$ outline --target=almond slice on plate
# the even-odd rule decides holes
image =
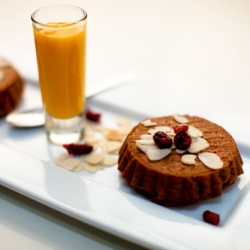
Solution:
[[[97,166],[99,165],[93,166],[95,165],[90,165],[86,163],[87,164],[83,164],[83,169],[89,172],[94,173],[95,173],[103,167]]]
[[[118,159],[116,159],[118,158],[114,156],[109,154],[104,154],[104,158],[103,159],[100,163],[101,165],[108,166],[112,166],[116,164],[117,164]]]
[[[80,166],[80,161],[77,159],[70,157],[68,158],[67,158],[61,161],[60,162],[58,166],[59,166],[67,170],[73,171],[75,167],[76,168],[79,164]]]
[[[98,164],[102,161],[104,157],[102,153],[98,153],[92,152],[94,153],[91,153],[83,158],[85,162],[90,163],[88,164],[94,165]]]
[[[113,129],[111,129],[111,131],[110,129],[106,135],[106,137],[108,140],[115,141],[122,141],[123,139],[123,137],[119,130]]]
[[[119,130],[121,135],[123,136],[127,136],[131,131],[133,127],[132,125],[126,125],[119,128]]]
[[[118,152],[121,147],[122,143],[117,141],[109,141],[105,142],[102,146],[103,148],[103,152],[109,153]]]
[[[125,126],[132,125],[131,120],[127,119],[129,118],[121,117],[117,117],[116,120],[117,125],[120,126]]]
[[[99,138],[95,135],[87,135],[84,137],[84,141],[88,144],[93,145],[99,142],[100,138]]]
[[[64,161],[65,159],[70,158],[69,154],[67,153],[63,153],[61,154],[60,154],[54,162],[56,165],[60,166],[60,162]]]
[[[74,172],[79,172],[83,170],[83,163],[80,164],[73,169]]]

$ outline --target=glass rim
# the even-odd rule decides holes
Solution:
[[[31,15],[31,19],[33,23],[38,24],[42,26],[53,27],[54,25],[55,24],[50,24],[37,21],[35,17],[35,16],[39,11],[47,9],[51,7],[57,7],[55,6],[65,7],[69,7],[77,9],[81,11],[83,15],[83,17],[78,20],[77,20],[73,22],[68,22],[65,24],[60,24],[61,27],[79,23],[87,19],[87,12],[83,9],[80,7],[73,5],[55,4],[57,5],[50,5],[39,8],[32,13]]]

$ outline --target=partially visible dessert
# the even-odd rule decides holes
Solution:
[[[19,103],[21,99],[24,87],[24,83],[22,79],[17,71],[7,60],[0,58],[0,117],[6,115],[16,108]]]
[[[232,185],[236,180],[239,175],[243,174],[242,166],[243,162],[233,137],[224,129],[218,125],[200,117],[185,115],[183,116],[175,115],[171,116],[153,118],[142,121],[130,132],[119,152],[118,168],[121,173],[123,178],[127,180],[130,185],[146,194],[151,200],[157,203],[168,206],[194,204],[202,200],[222,195],[222,190]]]

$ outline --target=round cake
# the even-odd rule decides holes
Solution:
[[[223,189],[232,185],[236,180],[239,175],[243,174],[242,166],[243,162],[233,137],[222,127],[203,118],[195,116],[183,115],[184,116],[175,115],[173,116],[159,117],[144,120],[134,127],[127,137],[119,152],[118,169],[131,186],[142,191],[145,194],[154,202],[167,206],[190,205],[205,199],[216,197],[221,195]],[[163,147],[157,142],[156,135],[160,136],[163,131],[172,141],[171,145]]]
[[[9,113],[16,108],[20,101],[23,92],[24,84],[23,80],[22,79],[16,70],[8,61],[4,59],[0,59],[0,117],[5,115]]]

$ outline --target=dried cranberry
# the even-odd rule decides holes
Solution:
[[[93,149],[93,146],[92,146],[88,144],[77,144],[71,143],[73,144],[63,144],[63,147],[67,150],[70,155],[81,155],[90,153]]]
[[[185,132],[183,131],[181,131],[177,133],[174,138],[174,142],[177,149],[184,150],[188,149],[190,147],[192,140],[190,136]]]
[[[101,114],[99,113],[94,112],[89,109],[87,109],[86,112],[86,118],[90,120],[95,122],[99,122],[101,117]]]
[[[154,134],[153,139],[156,144],[159,148],[170,148],[172,145],[172,138],[167,135],[167,134],[162,131],[159,131]]]
[[[208,210],[207,210],[203,212],[203,220],[208,223],[214,225],[218,225],[220,220],[220,215],[216,213],[212,212]]]
[[[177,125],[173,127],[174,132],[177,133],[181,131],[187,132],[188,128],[189,128],[188,125],[184,124],[179,124],[181,125]]]

